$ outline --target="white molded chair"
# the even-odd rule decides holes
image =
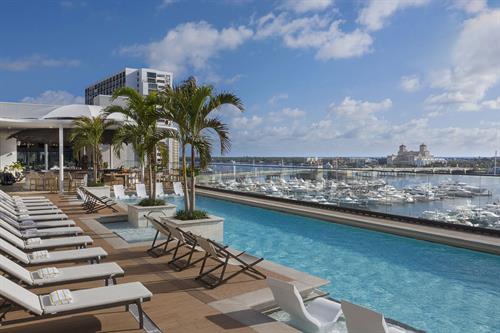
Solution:
[[[147,198],[148,196],[146,191],[146,187],[145,184],[141,183],[137,183],[139,184],[136,184],[136,189],[137,197],[140,198]]]
[[[173,185],[173,187],[175,195],[182,196],[184,196],[184,193],[183,188],[181,182],[174,182]]]
[[[123,185],[113,185],[113,189],[115,198],[118,199],[127,199],[131,198],[129,196],[125,194],[125,190]]]
[[[374,311],[346,301],[342,301],[341,304],[347,327],[349,333],[403,333],[405,332],[394,327],[388,327],[383,315]]]
[[[165,192],[164,194],[163,184],[161,182],[157,182],[155,183],[156,189],[156,197],[158,198],[162,198],[166,196]]]
[[[324,332],[337,321],[342,312],[340,304],[324,298],[318,298],[314,300],[306,307],[303,302],[302,298],[296,287],[291,283],[267,277],[267,282],[272,292],[274,297],[280,308],[289,314],[291,319],[289,324],[304,332]]]

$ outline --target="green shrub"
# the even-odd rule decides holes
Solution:
[[[191,214],[189,211],[181,210],[180,210],[176,212],[175,218],[181,220],[193,220],[204,219],[208,218],[208,214],[206,211],[200,210],[194,210]]]
[[[153,199],[147,198],[142,200],[137,204],[140,206],[146,207],[153,206],[161,206],[165,205],[165,201],[161,199]]]

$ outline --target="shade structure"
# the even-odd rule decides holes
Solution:
[[[33,128],[31,129],[27,129],[16,132],[9,136],[8,138],[14,138],[22,142],[33,144],[59,144],[58,129],[56,128],[52,129],[44,128]],[[111,144],[114,132],[114,130],[106,130],[103,136],[103,144]],[[63,136],[65,145],[71,143],[69,139],[71,131],[71,129],[66,129]]]

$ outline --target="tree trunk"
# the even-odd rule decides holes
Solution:
[[[152,186],[151,190],[153,198],[154,199],[156,199],[156,148],[155,146],[151,155],[151,162],[150,162],[152,166],[152,177],[151,186]]]
[[[182,163],[182,174],[184,190],[184,203],[185,207],[184,208],[186,212],[189,211],[190,207],[189,202],[189,195],[187,178],[187,174],[186,151],[185,143],[183,141],[182,143],[181,151]]]
[[[195,181],[196,177],[195,172],[195,149],[193,145],[191,145],[191,182],[190,205],[190,209],[191,213],[194,212],[195,208]]]
[[[97,183],[98,181],[98,176],[97,163],[97,153],[95,147],[93,149],[93,172],[94,182]]]
[[[151,156],[149,153],[148,163],[148,167],[149,185],[150,193],[149,198],[151,199],[155,199],[154,193],[154,189],[153,170],[153,165]]]

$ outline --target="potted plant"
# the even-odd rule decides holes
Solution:
[[[133,89],[128,87],[117,89],[113,95],[113,99],[120,97],[126,97],[126,106],[112,105],[103,110],[106,116],[117,113],[123,115],[127,120],[124,124],[117,128],[113,138],[113,144],[116,155],[119,155],[123,144],[131,144],[142,166],[147,166],[148,176],[149,198],[143,200],[138,204],[128,204],[128,216],[129,222],[139,227],[143,227],[147,225],[144,215],[155,213],[163,213],[173,215],[176,207],[156,198],[156,188],[155,184],[157,163],[157,151],[164,153],[168,149],[164,141],[166,138],[177,138],[177,133],[174,129],[157,127],[161,119],[161,115],[158,108],[160,99],[157,94],[153,92],[146,96],[143,96]]]
[[[144,227],[148,226],[148,222],[145,216],[159,217],[163,216],[168,217],[174,216],[176,210],[176,206],[172,204],[167,203],[161,199],[153,199],[147,198],[142,200],[137,204],[128,204],[128,222],[132,224],[137,227]]]
[[[198,86],[195,78],[191,77],[174,88],[167,87],[163,96],[162,118],[170,120],[178,125],[178,137],[180,141],[182,165],[182,174],[185,195],[184,204],[184,210],[180,211],[172,218],[166,218],[169,222],[191,231],[222,242],[222,234],[223,218],[209,215],[205,211],[196,210],[195,193],[197,172],[207,166],[211,159],[213,144],[212,136],[218,138],[222,155],[230,149],[230,141],[228,127],[214,114],[223,106],[231,106],[240,111],[244,110],[241,100],[235,95],[231,93],[215,93],[214,88],[209,85]],[[190,152],[190,165],[188,169],[186,154],[188,148]],[[198,167],[196,163],[197,157],[199,161]]]

